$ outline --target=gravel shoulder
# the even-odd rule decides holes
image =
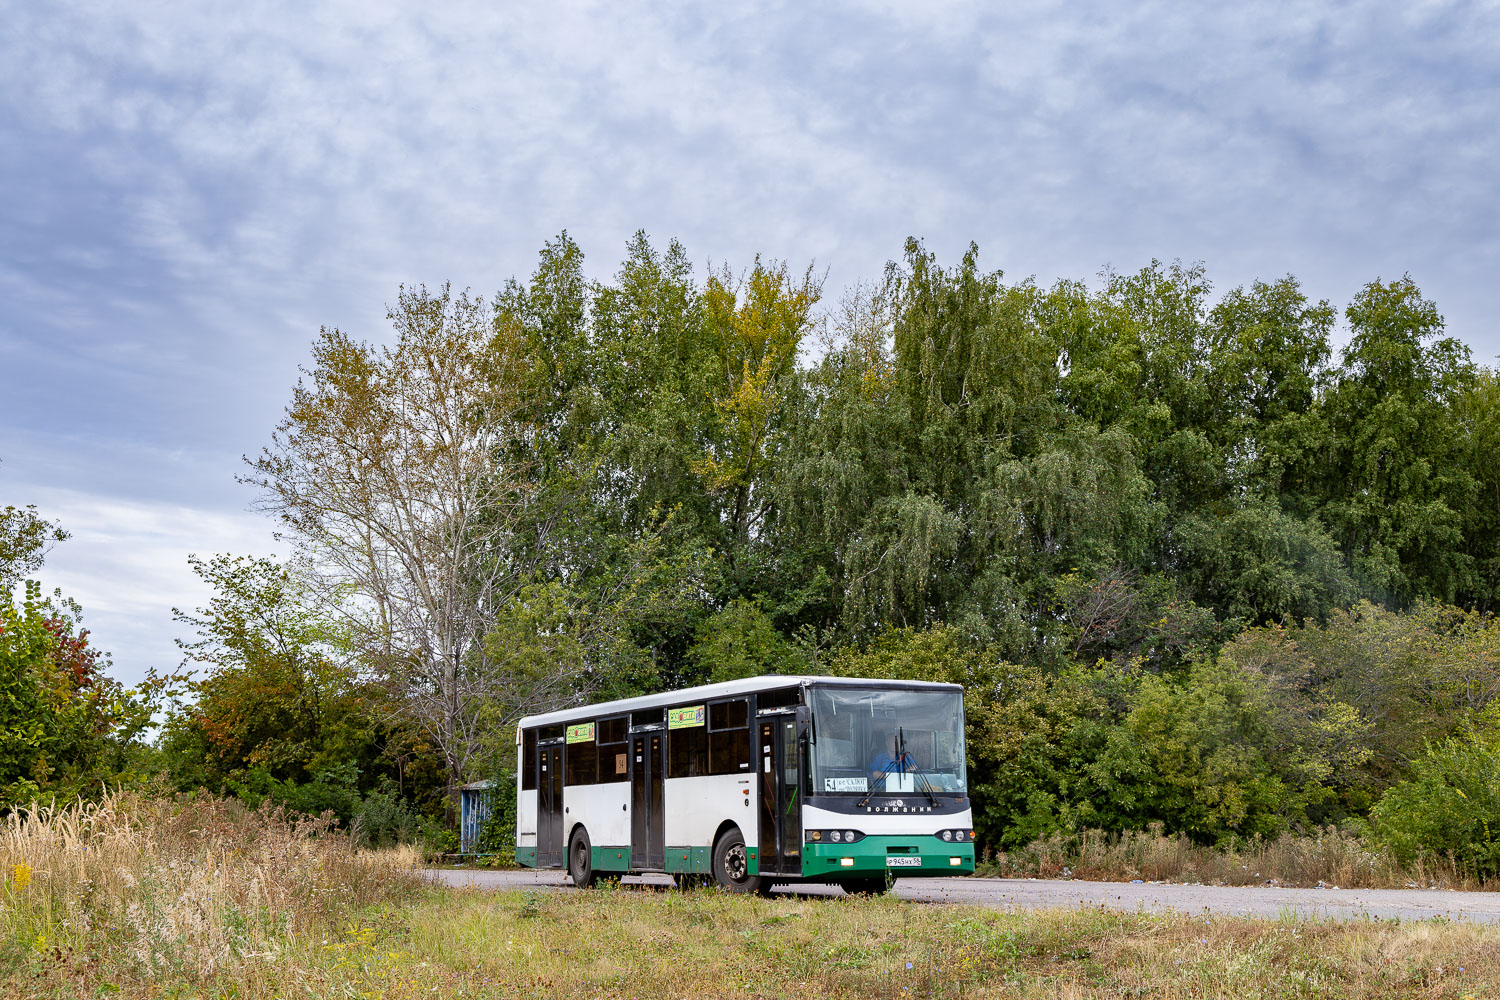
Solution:
[[[1337,920],[1384,919],[1414,920],[1441,919],[1479,923],[1500,923],[1500,893],[1421,890],[1367,890],[1264,887],[1221,887],[1194,885],[1003,879],[969,877],[898,880],[894,892],[900,899],[926,903],[960,903],[1006,909],[1102,907],[1132,912],[1170,912],[1279,919]],[[573,891],[564,873],[557,871],[520,871],[428,869],[426,875],[447,886],[498,890],[545,889]],[[667,875],[627,877],[623,885],[660,890],[672,886]],[[843,890],[831,886],[807,885],[779,890],[810,896],[839,896]]]

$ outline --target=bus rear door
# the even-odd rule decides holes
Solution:
[[[537,780],[538,800],[537,833],[537,867],[556,867],[562,864],[564,847],[563,842],[563,795],[564,781],[562,763],[563,745],[559,739],[552,745],[539,745],[536,759],[538,770]]]

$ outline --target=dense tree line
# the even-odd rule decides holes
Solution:
[[[984,841],[999,848],[1058,831],[1139,828],[1154,821],[1207,842],[1347,821],[1372,822],[1404,850],[1431,849],[1439,834],[1401,836],[1459,770],[1500,746],[1492,707],[1499,681],[1500,389],[1409,278],[1368,283],[1341,312],[1288,277],[1214,294],[1203,268],[1172,264],[1047,287],[982,269],[974,246],[951,267],[913,240],[880,279],[828,307],[814,273],[767,260],[697,276],[684,247],[634,238],[612,279],[589,280],[580,248],[564,233],[489,303],[449,289],[402,289],[384,346],[324,329],[280,427],[245,476],[300,548],[286,565],[222,557],[196,566],[221,594],[216,606],[181,616],[188,652],[210,668],[161,741],[174,782],[332,805],[351,818],[383,794],[382,807],[436,813],[445,787],[512,767],[511,724],[523,713],[576,701],[767,672],[942,676],[969,689],[971,769]],[[1476,805],[1445,836],[1485,818]]]

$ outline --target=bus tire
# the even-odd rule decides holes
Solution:
[[[762,890],[762,876],[748,874],[748,852],[743,836],[737,828],[725,832],[715,844],[713,852],[713,873],[715,881],[722,890],[737,893],[755,893]]]
[[[579,827],[571,838],[568,855],[568,872],[575,886],[582,888],[590,888],[594,886],[597,876],[592,865],[591,842],[584,827]]]
[[[842,884],[846,893],[852,895],[866,895],[877,896],[885,894],[891,887],[890,879],[881,877],[845,880]]]

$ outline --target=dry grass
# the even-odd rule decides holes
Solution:
[[[237,802],[203,797],[152,800],[118,793],[96,803],[13,813],[0,822],[0,936],[0,961],[18,971],[45,966],[48,983],[131,981],[194,983],[253,974],[308,936],[318,935],[344,915],[407,894],[416,884],[417,851],[355,852],[348,837],[332,831],[332,821],[285,815],[276,810],[249,811]]]
[[[1372,923],[1334,924],[1215,919],[1065,910],[1007,913],[968,907],[916,905],[891,899],[811,898],[748,899],[711,893],[630,891],[492,895],[453,891],[378,932],[362,970],[361,988],[385,997],[414,995],[433,979],[410,973],[410,958],[429,963],[454,995],[577,997],[819,997],[909,1000],[916,997],[1257,997],[1314,996],[1336,998],[1493,996],[1500,979],[1500,929],[1462,925]],[[381,939],[400,942],[388,960]]]
[[[147,801],[118,796],[99,805],[15,817],[0,825],[0,858],[6,878],[0,904],[0,997],[558,997],[603,998],[816,997],[906,1000],[918,997],[1326,997],[1500,997],[1500,928],[1442,923],[1307,923],[1061,910],[1017,913],[844,897],[763,899],[639,888],[502,893],[417,887],[410,869],[415,853],[356,853],[324,824],[301,822],[213,800]]]
[[[1357,837],[1332,827],[1312,835],[1285,835],[1273,841],[1254,841],[1241,847],[1224,849],[1194,845],[1187,837],[1165,835],[1159,830],[1109,835],[1094,830],[1077,837],[1055,836],[981,860],[978,874],[1005,877],[1068,878],[1109,881],[1162,881],[1224,885],[1338,886],[1344,888],[1411,888],[1496,889],[1500,886],[1471,879],[1452,863],[1440,862],[1402,866],[1383,851],[1371,849]]]
[[[1306,923],[1059,910],[1018,913],[842,897],[757,899],[717,894],[641,890],[517,893],[430,889],[411,908],[372,910],[323,942],[299,941],[265,964],[247,986],[226,977],[202,981],[176,995],[337,997],[594,998],[833,998],[837,1000],[910,1000],[931,997],[1078,998],[1082,997],[1231,998],[1311,997],[1350,1000],[1396,997],[1472,998],[1500,996],[1500,929],[1460,924]],[[92,997],[97,985],[35,974],[36,995]],[[125,997],[170,994],[161,984],[117,980]]]

